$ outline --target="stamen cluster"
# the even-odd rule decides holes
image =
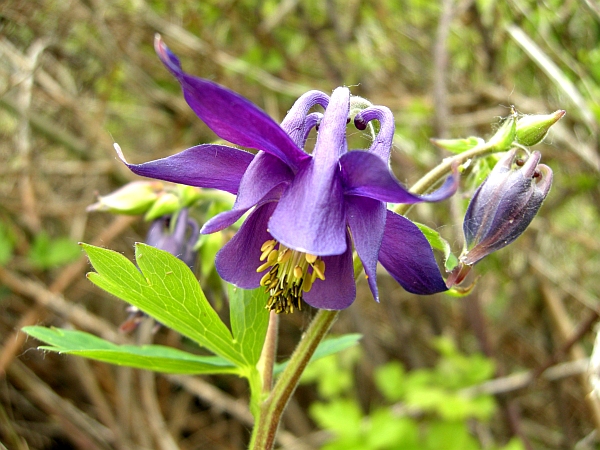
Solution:
[[[266,241],[261,247],[260,261],[265,261],[256,270],[260,272],[269,269],[260,281],[260,285],[265,287],[270,295],[265,308],[279,313],[292,313],[296,309],[301,310],[303,292],[308,292],[317,278],[325,281],[325,262],[319,257],[314,255],[293,250],[272,239]]]

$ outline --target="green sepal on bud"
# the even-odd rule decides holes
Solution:
[[[439,139],[431,138],[430,141],[435,145],[440,148],[450,151],[451,153],[458,154],[465,152],[485,143],[485,142],[482,138],[471,136],[467,138],[457,139]]]
[[[517,120],[517,113],[513,110],[510,116],[507,117],[491,139],[487,143],[492,147],[494,152],[501,152],[509,150],[516,138]]]
[[[202,198],[202,193],[200,188],[186,185],[177,184],[177,194],[180,199],[182,207],[189,207],[194,205],[198,200]]]
[[[156,219],[163,216],[172,214],[181,208],[181,203],[179,198],[176,194],[169,192],[163,192],[154,203],[146,213],[143,220],[150,221]]]
[[[522,116],[517,120],[516,127],[516,141],[523,146],[532,146],[537,144],[543,140],[547,134],[551,126],[553,125],[565,115],[566,111],[562,110],[558,110],[553,113],[542,115],[526,115]]]
[[[87,207],[87,212],[96,211],[105,211],[117,214],[136,215],[145,213],[159,197],[164,187],[163,183],[158,181],[135,181],[125,185],[113,192],[105,196],[98,196],[98,201]]]

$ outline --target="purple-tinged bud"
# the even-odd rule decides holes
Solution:
[[[551,187],[553,175],[549,167],[539,163],[541,156],[540,152],[533,152],[526,161],[517,158],[517,152],[514,148],[500,160],[474,194],[466,213],[463,225],[466,244],[466,250],[460,258],[461,262],[467,265],[472,265],[491,253],[504,247],[512,242],[523,233],[539,210]]]
[[[552,125],[553,125],[565,115],[566,111],[562,110],[558,110],[551,114],[541,115],[524,115],[517,120],[516,129],[516,139],[519,144],[526,146],[532,146],[540,142],[544,139]]]
[[[176,222],[173,227],[171,223],[175,216],[164,216],[153,221],[148,231],[146,239],[147,244],[162,250],[167,251],[180,259],[193,269],[197,257],[194,247],[198,239],[199,233],[199,227],[195,220],[188,218],[188,213],[187,209],[182,209],[176,217]]]
[[[98,202],[87,207],[87,212],[96,211],[106,211],[119,214],[128,214],[135,215],[145,213],[159,197],[159,193],[163,190],[164,184],[158,181],[135,181],[125,185],[113,192],[105,196],[98,196]]]

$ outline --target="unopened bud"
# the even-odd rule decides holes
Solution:
[[[201,198],[202,194],[200,188],[186,185],[177,185],[177,193],[180,199],[182,207],[188,207],[193,205],[197,201]]]
[[[87,207],[87,211],[106,211],[118,214],[122,214],[135,215],[145,213],[158,198],[160,192],[163,188],[163,183],[158,181],[135,181],[127,184],[115,191],[105,196],[98,196],[98,202]]]
[[[541,156],[540,152],[533,152],[526,161],[517,158],[516,150],[511,150],[500,160],[474,194],[468,207],[463,224],[466,245],[466,249],[460,259],[464,264],[471,265],[493,252],[504,247],[512,242],[523,233],[539,210],[551,187],[553,175],[549,167],[539,163]]]
[[[169,192],[164,192],[154,203],[146,213],[144,217],[145,221],[153,220],[157,218],[162,216],[171,214],[175,212],[181,208],[180,198],[176,194]]]
[[[544,139],[552,125],[553,125],[567,113],[563,110],[558,110],[551,114],[541,115],[524,115],[517,120],[516,129],[516,139],[519,144],[526,146],[532,146],[540,142]]]
[[[167,251],[182,260],[192,269],[196,259],[196,254],[194,248],[199,236],[199,227],[195,220],[188,218],[188,209],[183,209],[176,215],[167,215],[153,221],[148,231],[146,238],[146,243],[156,248]],[[174,220],[176,220],[175,224],[171,223]]]
[[[512,145],[515,139],[516,135],[516,112],[512,111],[514,112],[508,117],[504,121],[500,127],[489,141],[490,147],[491,145],[495,152],[500,152],[508,150]]]

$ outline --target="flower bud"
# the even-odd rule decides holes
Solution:
[[[194,248],[199,236],[199,227],[195,220],[188,218],[188,209],[183,209],[175,216],[164,216],[153,221],[147,233],[146,242],[149,245],[162,250],[167,251],[180,259],[192,269],[196,259],[196,254]],[[175,225],[171,224],[171,220],[176,220]]]
[[[181,204],[183,207],[187,207],[191,206],[202,197],[201,189],[193,186],[182,185],[178,184],[177,187],[177,194],[181,200]]]
[[[466,249],[460,259],[464,264],[471,265],[493,252],[508,245],[523,233],[540,208],[550,189],[553,175],[549,167],[539,163],[541,156],[540,152],[533,152],[525,162],[517,158],[516,149],[509,152],[498,162],[489,175],[475,192],[468,207],[463,224],[466,245]]]
[[[547,134],[551,126],[555,124],[559,120],[567,113],[563,110],[558,110],[551,114],[541,115],[524,115],[517,120],[516,129],[516,139],[519,144],[526,146],[532,146],[542,141]]]
[[[96,211],[106,211],[119,214],[137,215],[146,212],[159,197],[159,193],[163,188],[163,183],[156,181],[135,181],[127,184],[115,191],[105,196],[98,196],[98,202],[87,207],[87,212]]]
[[[147,211],[144,218],[147,221],[153,220],[162,216],[168,215],[172,214],[181,208],[180,198],[175,194],[171,192],[163,192]]]
[[[505,151],[510,148],[512,144],[515,139],[516,133],[516,114],[514,111],[511,115],[506,118],[500,127],[489,141],[489,143],[494,149],[494,151],[499,152]]]

